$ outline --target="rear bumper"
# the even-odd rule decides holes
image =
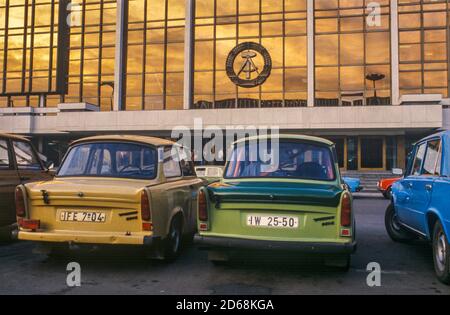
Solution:
[[[18,236],[19,240],[40,242],[45,243],[57,243],[62,244],[66,243],[73,244],[109,245],[139,245],[152,246],[154,242],[154,237],[150,235],[145,235],[142,233],[137,233],[130,235],[115,233],[105,233],[93,232],[89,233],[85,232],[84,233],[78,232],[77,235],[61,232],[33,232],[19,231]]]
[[[335,243],[303,242],[293,242],[271,241],[254,240],[218,237],[213,237],[197,235],[195,237],[195,243],[201,250],[259,250],[282,251],[303,253],[320,254],[351,254],[355,252],[357,247],[356,241],[352,241],[348,243]]]

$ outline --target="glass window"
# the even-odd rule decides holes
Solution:
[[[163,168],[165,177],[168,178],[178,177],[182,176],[182,173],[179,161],[178,153],[177,149],[173,150],[173,147],[165,147],[164,149],[164,153]]]
[[[425,142],[418,147],[414,161],[413,168],[411,173],[413,176],[417,176],[421,175],[422,166],[426,151],[426,147],[427,145]]]
[[[440,162],[441,143],[441,140],[434,140],[429,142],[428,142],[426,155],[423,168],[423,175],[431,175],[431,176],[440,174],[440,169],[438,173],[437,169],[437,165],[439,159]]]
[[[380,1],[376,2],[368,0],[350,1],[338,1],[323,0],[315,2],[315,66],[315,106],[345,106],[386,105],[391,104],[391,83],[390,10],[389,1]],[[375,4],[379,4],[375,16],[372,6]]]
[[[191,176],[195,176],[195,170],[194,165],[192,161],[192,154],[190,151],[185,148],[180,148],[179,152],[180,162],[181,167],[183,176],[189,177]]]
[[[198,177],[205,177],[206,175],[206,168],[204,167],[197,167],[196,169],[196,173]]]
[[[437,158],[436,167],[435,175],[440,176],[441,174],[442,152],[442,145],[441,145],[439,154]]]
[[[216,167],[208,167],[206,171],[206,177],[214,177],[218,178],[223,176],[223,172],[222,168]]]
[[[399,51],[400,73],[400,95],[428,93],[442,94],[444,98],[448,96],[448,41],[447,37],[448,27],[448,5],[447,1],[443,1],[418,0],[416,1],[399,1]]]
[[[0,168],[8,168],[10,167],[9,152],[8,148],[8,144],[6,141],[2,140],[0,140]]]
[[[380,169],[384,168],[384,155],[383,151],[384,139],[382,138],[373,138],[360,138],[361,161],[360,162],[361,168],[366,169]]]
[[[120,143],[94,143],[78,145],[70,150],[59,171],[58,176],[77,176],[100,177],[130,178],[139,179],[152,179],[156,177],[157,171],[157,159],[156,150],[150,147],[136,144]]]
[[[359,142],[357,137],[348,137],[347,140],[347,169],[350,170],[358,170],[359,159],[358,158]]]
[[[345,166],[345,143],[345,139],[343,138],[327,138],[331,141],[335,143],[335,147],[337,158],[339,165],[340,168],[344,168]]]
[[[128,28],[127,80],[126,105],[126,110],[150,110],[183,109],[184,53],[185,25],[185,9],[186,1],[182,0],[130,0]],[[211,7],[211,1],[204,0],[197,3],[197,13],[206,16],[208,15]]]
[[[41,170],[42,168],[41,164],[34,151],[32,147],[29,143],[17,141],[14,141],[13,143],[16,159],[17,164],[19,169],[28,170],[26,169],[35,170]]]
[[[306,0],[269,0],[253,1],[201,0],[196,10],[195,25],[194,99],[193,109],[228,108],[289,107],[304,107],[307,103],[307,55]],[[272,63],[270,75],[265,82],[247,89],[238,87],[231,79],[225,71],[227,67],[226,62],[229,55],[235,47],[244,42],[252,42],[257,43],[264,47],[270,55]],[[234,60],[234,64],[229,66],[233,67],[238,77],[243,80],[254,80],[261,73],[265,63],[261,53],[255,50],[241,52]]]
[[[57,58],[58,52],[58,39],[65,40],[69,37],[69,28],[58,27],[59,18],[58,9],[66,2],[52,1],[0,1],[0,76],[4,81],[0,83],[0,95],[15,94],[28,95],[40,93],[47,94],[64,93],[64,85],[57,85],[58,78],[62,80],[68,75],[64,69],[68,58]],[[38,106],[37,100],[27,97],[25,106]],[[66,46],[60,49],[65,50]]]
[[[336,178],[333,155],[330,148],[320,145],[295,142],[280,141],[277,147],[273,147],[269,144],[269,156],[264,160],[261,156],[261,149],[257,143],[246,143],[238,144],[232,153],[229,163],[225,172],[227,178],[253,178],[257,177],[274,178],[295,178],[324,181],[331,181]]]

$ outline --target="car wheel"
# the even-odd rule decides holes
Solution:
[[[327,258],[325,260],[325,266],[333,268],[343,272],[348,272],[350,268],[351,262],[351,255],[338,255],[338,256]]]
[[[177,216],[172,220],[168,236],[165,240],[164,247],[164,256],[165,260],[170,262],[175,260],[179,255],[181,249],[182,241],[182,220]]]
[[[13,242],[15,240],[13,236],[15,230],[17,230],[17,227],[11,226],[6,226],[8,227],[0,228],[0,243],[8,244]]]
[[[413,234],[403,228],[400,224],[397,217],[394,206],[390,204],[386,211],[385,218],[385,226],[388,233],[391,239],[396,242],[401,242],[403,243],[412,241],[417,238]]]
[[[438,278],[442,283],[446,284],[450,284],[450,249],[449,242],[441,223],[438,221],[435,225],[433,235],[433,253],[434,263],[436,274]]]

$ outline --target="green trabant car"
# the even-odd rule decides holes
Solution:
[[[222,180],[200,190],[198,201],[198,233],[195,238],[196,243],[200,249],[208,251],[210,262],[220,263],[231,259],[234,255],[244,251],[265,250],[285,252],[318,254],[326,265],[346,270],[350,267],[350,255],[356,250],[355,225],[351,194],[346,188],[341,177],[334,144],[324,139],[314,137],[293,135],[263,136],[243,139],[233,144],[232,151],[228,159]]]

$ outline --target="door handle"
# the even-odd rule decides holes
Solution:
[[[408,183],[407,186],[408,188],[412,189],[413,187],[413,183]]]
[[[427,184],[425,187],[427,191],[432,191],[433,187],[431,184]]]

